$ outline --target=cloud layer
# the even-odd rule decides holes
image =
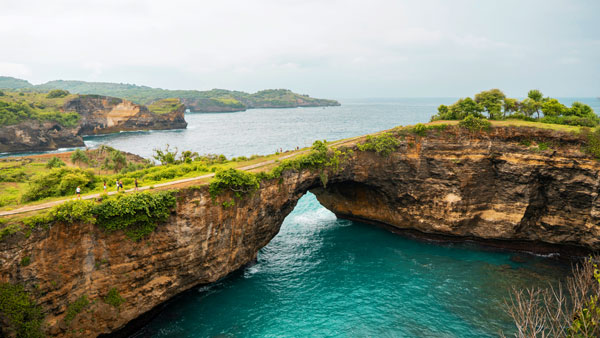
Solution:
[[[393,1],[372,0],[368,1],[261,0],[253,1],[138,1],[116,0],[86,1],[45,1],[21,0],[3,4],[0,14],[0,37],[4,53],[0,54],[0,74],[25,78],[37,83],[55,79],[73,79],[135,83],[167,88],[198,89],[223,88],[253,91],[265,88],[288,88],[313,95],[339,98],[360,97],[465,96],[480,90],[495,87],[503,88],[509,95],[522,96],[529,88],[539,88],[547,94],[557,96],[600,96],[600,34],[596,23],[600,4],[595,1]]]

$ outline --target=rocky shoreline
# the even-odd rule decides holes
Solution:
[[[148,130],[179,129],[186,128],[187,124],[184,117],[185,106],[181,105],[174,111],[162,114],[153,113],[145,106],[133,103],[129,101],[110,97],[93,95],[83,95],[67,102],[62,109],[63,112],[76,112],[80,117],[77,125],[73,127],[65,127],[56,122],[44,122],[32,120],[22,122],[18,124],[0,127],[0,153],[39,151],[46,151],[69,147],[80,147],[84,146],[83,136],[89,135],[113,133],[123,131]]]

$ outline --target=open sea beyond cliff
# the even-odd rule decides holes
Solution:
[[[260,252],[256,263],[215,284],[196,288],[174,299],[148,324],[133,336],[136,337],[387,337],[493,337],[502,329],[507,335],[514,333],[511,322],[503,310],[503,302],[512,286],[519,288],[555,282],[568,274],[569,264],[544,257],[493,250],[469,243],[441,243],[407,238],[370,225],[339,219],[321,206],[310,192],[300,200],[296,208],[286,219],[279,234]],[[429,120],[439,104],[452,104],[456,98],[341,101],[341,107],[285,109],[257,109],[234,113],[187,113],[188,130],[133,132],[85,138],[87,146],[103,144],[147,157],[151,156],[153,148],[167,145],[201,153],[223,153],[229,157],[272,153],[281,148],[285,150],[308,146],[316,139],[336,140]],[[596,112],[600,112],[600,99],[577,99],[592,106]],[[574,99],[560,99],[569,106]]]

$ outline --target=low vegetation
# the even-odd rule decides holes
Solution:
[[[21,337],[34,338],[41,338],[45,336],[42,330],[42,326],[44,318],[41,310],[31,295],[24,289],[22,285],[14,284],[4,283],[0,285],[0,316],[6,320],[7,326],[0,326],[0,335]]]
[[[90,302],[87,296],[88,295],[83,295],[80,297],[74,302],[68,305],[66,313],[64,319],[67,325],[70,325],[71,321],[80,313],[86,308],[90,305]]]
[[[574,268],[572,277],[567,278],[566,283],[555,286],[550,285],[546,288],[531,288],[522,290],[514,289],[510,298],[506,300],[506,309],[516,325],[518,337],[567,337],[571,338],[596,337],[600,336],[600,271],[596,264],[599,257],[595,257],[585,260],[581,265]]]
[[[362,151],[373,151],[383,156],[388,156],[398,148],[400,144],[400,141],[390,133],[384,133],[374,136],[369,135],[364,142],[357,145],[358,149]]]
[[[165,98],[167,99],[158,100],[147,105],[147,108],[152,112],[158,114],[165,114],[170,113],[179,109],[184,106],[178,98]]]
[[[103,299],[104,302],[118,309],[119,309],[122,304],[125,303],[125,299],[120,295],[117,289],[113,287],[114,288],[111,288],[107,294]]]
[[[96,224],[107,231],[111,232],[119,230],[123,230],[130,239],[137,241],[150,234],[156,228],[157,224],[164,222],[169,216],[172,210],[176,205],[176,199],[173,191],[160,191],[152,193],[142,192],[115,196],[105,199],[97,206],[90,211],[96,219]]]
[[[19,92],[3,91],[4,95],[0,96],[0,127],[17,124],[26,121],[33,121],[44,122],[49,121],[57,123],[65,127],[71,127],[77,125],[80,115],[74,112],[62,112],[61,109],[66,102],[77,96],[61,92],[60,95],[56,93]]]

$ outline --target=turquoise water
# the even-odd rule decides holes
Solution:
[[[280,232],[259,254],[257,263],[213,285],[193,289],[173,301],[134,337],[459,337],[478,337],[497,336],[499,329],[511,334],[512,327],[501,306],[511,286],[522,287],[553,282],[568,272],[565,266],[541,257],[528,256],[525,263],[513,263],[511,253],[491,251],[473,244],[447,244],[421,241],[403,237],[369,225],[338,219],[318,203],[312,194],[307,194],[285,221]],[[244,112],[207,114],[197,113],[186,114],[188,130],[135,132],[85,138],[88,146],[104,144],[147,157],[151,156],[153,148],[163,148],[168,144],[179,149],[236,156],[273,153],[277,150],[308,146],[316,139],[336,140],[409,124],[427,122],[438,106],[454,102],[455,98],[365,100],[343,101],[341,107],[286,109],[257,109]],[[600,99],[580,99],[599,112]],[[560,99],[568,104],[575,99]]]
[[[134,337],[488,337],[497,336],[499,331],[512,332],[510,321],[501,308],[511,286],[521,287],[541,284],[555,280],[566,273],[565,266],[540,257],[525,255],[526,263],[511,262],[512,253],[488,251],[473,244],[445,244],[409,239],[370,225],[338,219],[320,205],[310,192],[300,200],[296,208],[286,219],[279,234],[260,252],[256,263],[213,285],[196,288],[173,301],[149,324]]]
[[[512,253],[491,251],[474,244],[447,244],[406,238],[369,225],[338,219],[319,204],[312,194],[307,194],[285,221],[279,234],[260,252],[256,263],[215,284],[192,289],[174,300],[155,318],[137,333],[135,337],[484,337],[497,336],[500,329],[510,335],[512,326],[502,307],[510,288],[546,284],[566,275],[568,268],[544,257],[526,256],[524,264],[511,261]],[[152,148],[169,145],[204,153],[221,153],[230,156],[274,153],[278,148],[288,149],[310,145],[316,139],[335,140],[404,125],[428,121],[438,105],[453,103],[455,98],[439,99],[411,99],[344,101],[341,107],[289,109],[258,109],[245,112],[209,114],[193,113],[185,115],[189,125],[188,130],[140,132],[85,138],[89,146],[103,143],[148,157],[152,154]]]

